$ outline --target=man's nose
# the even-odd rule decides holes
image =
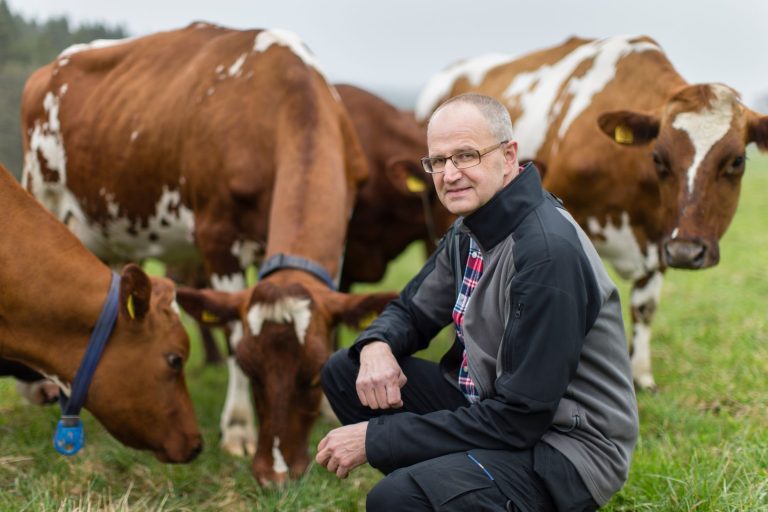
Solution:
[[[456,166],[451,159],[448,159],[445,164],[444,171],[444,179],[450,181],[455,181],[459,179],[462,174],[462,170],[457,167]]]

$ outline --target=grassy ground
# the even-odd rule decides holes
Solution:
[[[641,434],[626,487],[604,508],[608,510],[701,511],[768,511],[768,352],[768,274],[764,268],[768,257],[768,226],[765,211],[768,206],[768,158],[754,155],[747,169],[738,213],[721,244],[722,263],[716,268],[700,272],[672,271],[667,274],[661,307],[654,325],[653,365],[660,392],[640,395]],[[205,366],[201,363],[202,348],[194,337],[193,358],[187,368],[188,380],[207,448],[196,462],[183,466],[162,465],[147,454],[122,448],[86,413],[84,418],[87,440],[85,449],[72,459],[57,455],[50,444],[58,409],[27,406],[16,395],[12,381],[0,378],[0,511],[141,510],[264,510],[363,511],[365,495],[381,476],[366,465],[342,482],[313,465],[303,479],[280,490],[261,490],[250,475],[249,462],[224,455],[217,450],[218,421],[226,386],[225,368]],[[398,288],[420,263],[420,247],[413,247],[392,266],[381,287]],[[312,432],[314,446],[333,425],[321,419]],[[428,355],[436,357],[443,348],[438,345]],[[347,343],[354,334],[347,331],[343,334]],[[623,298],[629,288],[622,282]],[[447,336],[437,344],[446,346]]]

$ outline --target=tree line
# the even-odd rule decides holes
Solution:
[[[98,39],[115,39],[127,37],[126,30],[120,26],[108,26],[96,23],[73,26],[66,17],[55,17],[42,21],[27,19],[13,12],[5,0],[0,0],[0,160],[16,177],[20,177],[23,163],[22,146],[20,128],[20,102],[23,85],[34,70],[50,62],[64,49],[74,44],[88,42]]]

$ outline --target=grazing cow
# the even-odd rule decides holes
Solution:
[[[518,58],[495,55],[461,62],[436,75],[423,89],[418,102],[416,116],[423,121],[445,98],[471,91],[492,95],[508,106],[519,142],[520,156],[543,165],[544,186],[559,197],[589,235],[602,256],[609,260],[623,278],[631,280],[632,356],[634,379],[639,388],[655,389],[650,356],[650,326],[659,303],[663,272],[667,266],[700,270],[717,264],[719,257],[718,239],[724,234],[734,214],[745,164],[745,145],[755,141],[761,150],[768,150],[768,120],[744,106],[734,90],[722,84],[688,84],[673,67],[657,43],[648,37],[614,37],[601,40],[570,39],[561,45]]]
[[[241,355],[240,338],[257,336],[262,347],[272,347],[282,363],[251,376],[256,401],[292,396],[289,387],[277,387],[271,373],[291,377],[294,389],[305,389],[312,381],[305,372],[290,374],[293,354],[286,347],[319,346],[300,342],[305,331],[321,337],[330,329],[329,321],[346,316],[339,308],[355,305],[318,290],[338,277],[348,222],[358,187],[368,174],[365,159],[346,111],[316,65],[316,59],[295,35],[281,30],[233,30],[198,22],[186,28],[129,40],[76,45],[33,74],[25,86],[22,102],[25,159],[23,184],[76,233],[97,255],[109,262],[155,257],[173,265],[202,260],[214,290],[236,292],[245,290],[244,268],[259,262],[264,277],[256,288],[225,297],[247,299],[247,312],[256,311],[263,323],[231,323],[230,345]],[[306,457],[280,441],[314,414],[309,404],[293,410],[283,401],[274,421],[262,417],[260,440],[253,466],[261,483],[282,479],[289,468],[294,476],[304,470]],[[221,423],[223,448],[243,455],[257,450],[247,380],[230,356],[230,380]],[[297,334],[291,339],[287,323],[295,323]],[[240,358],[247,369],[258,367]]]
[[[426,132],[416,122],[411,113],[399,110],[371,93],[350,85],[338,85],[337,90],[350,115],[368,161],[369,177],[360,190],[350,223],[340,288],[347,289],[352,282],[376,282],[382,279],[388,263],[398,255],[413,241],[424,240],[429,253],[433,251],[435,238],[443,234],[435,230],[435,221],[445,210],[437,199],[432,181],[421,168],[420,159],[427,154]]]
[[[112,272],[83,246],[67,229],[22,189],[6,169],[0,165],[0,205],[3,221],[0,240],[0,357],[18,361],[56,379],[66,387],[71,385],[109,290]],[[167,462],[188,462],[199,453],[202,443],[182,371],[188,353],[189,341],[180,321],[174,301],[174,286],[168,279],[149,278],[138,266],[130,264],[123,269],[120,283],[118,317],[88,390],[85,406],[116,439],[131,447],[153,451],[159,460]]]

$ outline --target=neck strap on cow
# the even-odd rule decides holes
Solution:
[[[62,414],[57,426],[53,441],[55,449],[61,454],[69,456],[73,455],[81,449],[84,443],[84,433],[82,424],[79,417],[79,413],[85,402],[93,375],[102,355],[103,350],[113,329],[118,313],[120,276],[113,271],[109,292],[91,336],[84,355],[71,386],[71,394],[68,399],[61,393],[60,402]]]
[[[259,280],[274,272],[281,269],[290,268],[302,270],[312,275],[322,281],[332,290],[337,290],[333,280],[326,270],[316,262],[300,257],[292,256],[281,253],[278,253],[267,259],[259,268]]]

